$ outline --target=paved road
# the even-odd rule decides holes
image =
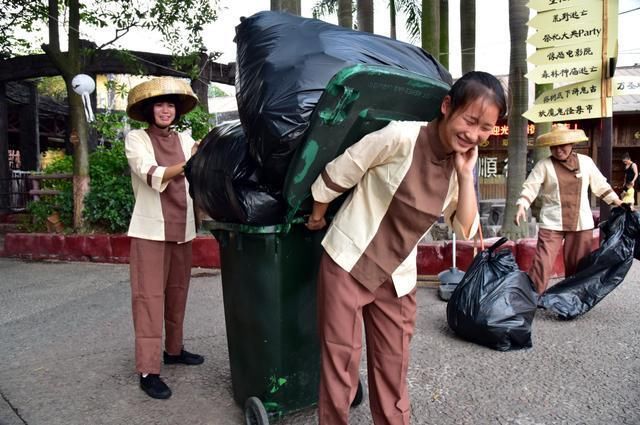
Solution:
[[[85,263],[29,262],[0,258],[0,395],[0,425],[167,424],[243,424],[242,412],[232,400],[220,278],[216,270],[194,269],[186,322],[186,347],[206,356],[206,363],[200,367],[165,366],[162,373],[175,394],[167,401],[150,400],[138,387],[134,367],[127,266]],[[408,377],[412,402],[412,424],[460,425],[497,424],[530,425],[555,424],[640,424],[640,263],[636,261],[623,284],[587,315],[575,321],[560,321],[540,310],[534,323],[533,348],[525,351],[498,352],[457,339],[447,327],[444,304],[433,288],[418,289],[419,316],[412,346],[412,361]],[[279,421],[286,425],[316,423],[314,409],[309,409]],[[372,424],[367,401],[352,412],[351,424]]]

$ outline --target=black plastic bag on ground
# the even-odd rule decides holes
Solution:
[[[529,348],[533,345],[531,337],[533,319],[535,315],[537,294],[528,275],[520,270],[511,251],[507,249],[495,251],[508,240],[502,237],[494,245],[478,254],[453,293],[447,305],[447,321],[452,330],[463,339],[501,351]]]
[[[623,281],[633,261],[635,248],[640,235],[640,213],[631,211],[625,208],[614,208],[608,220],[600,225],[600,230],[603,235],[603,241],[598,249],[580,262],[580,270],[575,274],[568,277],[545,291],[540,297],[538,302],[539,306],[553,312],[564,319],[572,319],[589,311]]]
[[[263,171],[264,182],[280,188],[285,177],[291,156],[302,140],[317,102],[331,78],[340,70],[350,65],[361,64],[383,65],[406,70],[437,79],[452,84],[450,73],[430,55],[418,47],[382,36],[356,31],[317,20],[276,12],[264,11],[243,19],[236,29],[235,41],[237,46],[236,91],[239,114],[251,146],[251,154],[258,162]]]
[[[271,192],[259,184],[257,166],[249,154],[246,137],[239,121],[234,121],[216,126],[203,140],[197,153],[189,160],[185,169],[185,174],[190,185],[189,191],[197,206],[202,209],[212,218],[219,221],[260,225],[280,223],[283,219],[284,211],[284,203],[278,193]]]

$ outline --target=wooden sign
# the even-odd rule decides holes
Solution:
[[[601,84],[600,80],[591,80],[587,81],[576,83],[545,91],[535,99],[534,104],[538,104],[543,105],[553,103],[580,100],[586,100],[599,99],[601,95]]]
[[[559,9],[555,9],[539,13],[530,20],[528,25],[533,28],[540,29],[565,28],[574,24],[588,22],[598,22],[602,20],[603,8],[603,4],[602,0],[586,0],[580,2],[577,6]]]
[[[559,9],[564,8],[578,6],[586,2],[583,0],[530,0],[527,6],[539,12],[555,9]]]
[[[542,65],[590,60],[601,60],[602,48],[602,44],[600,40],[595,40],[590,42],[541,49],[537,49],[535,53],[530,56],[527,61],[537,66]]]
[[[612,99],[610,96],[606,101],[605,111],[602,111],[602,103],[601,99],[595,99],[579,100],[564,102],[558,102],[550,104],[538,104],[531,107],[522,116],[535,123],[567,121],[595,118],[600,118],[604,116],[611,116],[612,112]]]
[[[602,71],[602,64],[600,60],[593,60],[585,62],[573,62],[561,64],[555,64],[538,66],[524,76],[537,84],[548,84],[564,82],[577,82],[586,81],[594,79],[600,79]]]

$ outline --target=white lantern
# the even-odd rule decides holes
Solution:
[[[91,122],[95,120],[95,117],[91,108],[91,104],[89,96],[95,89],[95,83],[93,79],[88,75],[84,74],[78,74],[73,78],[71,83],[73,89],[77,94],[81,96],[87,121]]]

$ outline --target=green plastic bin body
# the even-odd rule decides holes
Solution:
[[[333,77],[320,99],[312,117],[308,135],[291,160],[282,193],[289,207],[285,224],[273,226],[253,226],[209,221],[204,226],[219,240],[224,306],[234,400],[241,406],[254,397],[259,398],[270,417],[277,418],[287,413],[317,404],[319,387],[320,353],[316,323],[316,284],[323,231],[307,231],[300,214],[310,211],[310,187],[326,164],[366,134],[384,127],[390,120],[408,120],[427,121],[437,117],[442,99],[449,88],[445,83],[405,71],[379,66],[356,65],[344,69]],[[332,211],[340,203],[344,198],[332,202]]]
[[[234,400],[242,407],[249,397],[258,397],[271,417],[277,418],[287,413],[314,405],[318,399],[320,355],[316,323],[316,282],[323,232],[311,232],[302,224],[257,227],[244,225],[211,222],[206,224],[218,241],[220,246],[223,298]]]

